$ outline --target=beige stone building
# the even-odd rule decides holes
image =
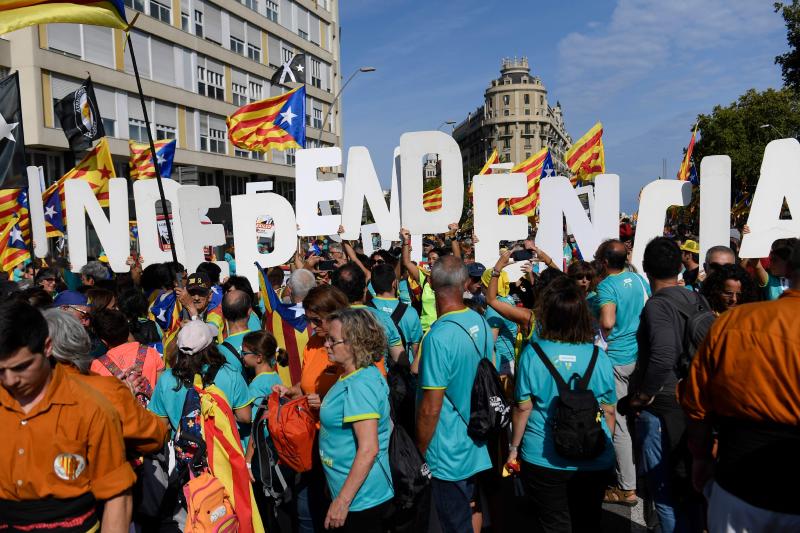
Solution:
[[[336,104],[324,130],[320,130],[340,85],[340,62],[338,0],[125,0],[128,22],[139,12],[132,38],[155,139],[173,138],[178,139],[172,178],[187,182],[220,187],[223,206],[209,214],[230,233],[230,195],[244,193],[246,181],[273,180],[275,191],[294,201],[294,155],[291,151],[260,154],[237,149],[228,141],[225,119],[243,104],[280,94],[287,89],[269,84],[273,72],[295,54],[306,53],[306,115],[308,147],[340,145],[341,113]],[[121,30],[86,25],[48,24],[15,31],[0,37],[0,76],[19,71],[26,147],[29,163],[44,166],[48,183],[73,166],[75,161],[53,111],[53,105],[91,75],[118,176],[128,176],[128,138],[147,143],[146,131],[128,50]]]
[[[562,111],[559,102],[554,106],[550,105],[546,88],[539,77],[531,75],[527,58],[502,59],[500,76],[492,81],[484,94],[484,103],[454,128],[453,136],[460,146],[465,174],[469,178],[479,171],[492,151],[497,148],[501,161],[519,163],[530,157],[544,147],[549,147],[556,170],[565,175],[564,153],[571,146],[572,140],[565,128]]]

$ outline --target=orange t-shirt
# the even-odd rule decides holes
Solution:
[[[121,370],[126,371],[131,368],[135,364],[140,343],[134,341],[120,345],[108,350],[107,355]],[[158,373],[166,367],[158,351],[151,347],[148,347],[143,366],[142,373],[154,389],[156,385]],[[90,366],[90,370],[97,374],[107,376],[112,376],[112,373],[102,364],[100,359],[95,359]]]
[[[327,349],[324,345],[325,340],[323,336],[313,335],[309,340],[304,350],[304,357],[300,385],[303,394],[317,394],[322,398],[336,382],[342,373],[342,367],[329,360]],[[386,378],[386,372],[383,359],[375,365]]]

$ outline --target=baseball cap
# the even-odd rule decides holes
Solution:
[[[467,267],[468,275],[473,278],[480,278],[486,270],[486,267],[480,263],[476,262],[468,265]]]
[[[696,254],[700,254],[700,249],[699,245],[696,241],[692,240],[686,240],[680,248],[683,251]]]
[[[215,335],[211,326],[199,319],[190,321],[182,327],[178,333],[177,338],[178,349],[183,353],[190,355],[195,354],[206,348],[214,341]]]
[[[209,277],[203,272],[196,272],[189,276],[187,280],[187,290],[192,289],[202,289],[206,291],[210,290],[211,285]]]
[[[87,306],[89,305],[86,295],[74,290],[67,290],[58,294],[54,300],[53,305],[55,307],[74,305]]]

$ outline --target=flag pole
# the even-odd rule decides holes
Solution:
[[[151,129],[140,77],[134,52],[132,40],[129,31],[126,35],[128,48],[130,53],[133,68],[144,119],[146,126],[146,130],[151,152],[151,157],[154,167],[160,198],[165,215],[167,232],[171,245],[172,260],[177,263],[176,243],[173,236],[172,225],[170,216],[173,210],[171,205],[170,214],[166,213],[166,209],[167,203],[163,186],[161,173]]]

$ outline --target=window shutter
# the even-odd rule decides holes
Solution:
[[[88,25],[83,25],[84,45],[84,56],[86,60],[91,62],[112,68],[114,67],[114,45],[112,33],[112,29],[104,27]]]
[[[207,70],[224,76],[224,66],[220,63],[218,63],[206,57],[205,61]]]
[[[162,125],[177,128],[177,118],[176,109],[174,105],[156,101],[155,106],[155,118],[154,123]]]
[[[193,9],[202,13],[204,13],[205,9],[205,3],[201,0],[195,0],[191,3],[193,4]],[[192,22],[193,20],[193,14],[192,16]]]
[[[237,17],[231,16],[230,19],[230,35],[242,41],[246,40],[245,39],[245,32],[244,28],[245,26],[245,22]]]
[[[186,109],[185,120],[186,121],[185,125],[186,129],[187,149],[198,149],[197,143],[195,123],[195,111],[191,109]]]
[[[301,8],[294,2],[290,2],[291,16],[291,22],[287,21],[287,24],[283,24],[286,26],[294,33],[296,34],[298,29],[299,13]]]
[[[206,4],[204,13],[205,19],[205,24],[204,33],[205,37],[216,42],[221,44],[221,13],[220,9],[210,4]]]
[[[247,43],[257,47],[261,49],[262,44],[261,39],[261,31],[254,26],[247,24]]]
[[[279,22],[283,27],[291,29],[292,25],[291,23],[292,19],[292,2],[289,0],[280,0],[279,15]]]
[[[80,57],[81,55],[80,30],[80,26],[76,24],[49,24],[47,28],[48,46],[52,49],[68,53]]]
[[[275,67],[281,66],[283,62],[281,54],[280,42],[277,38],[272,35],[268,35],[268,56],[269,64]]]
[[[247,75],[243,72],[232,68],[231,71],[232,83],[237,84],[244,86],[247,86]]]
[[[309,29],[310,29],[309,34],[311,42],[312,42],[318,45],[320,44],[320,21],[318,17],[314,14],[310,14]]]
[[[209,119],[208,115],[204,113],[201,113],[199,123],[200,130],[200,134],[206,137],[208,133]]]
[[[130,96],[128,98],[128,114],[130,119],[135,119],[143,121],[144,117],[141,106],[140,99]]]
[[[150,79],[149,56],[150,48],[148,36],[136,30],[132,30],[130,33],[137,56],[137,63],[141,77]],[[133,68],[130,59],[130,54],[126,52],[124,55],[124,64],[126,73],[133,74]]]
[[[192,80],[193,80],[194,70],[192,66],[192,54],[190,50],[186,49],[182,49],[183,61],[183,81],[184,83],[183,88],[196,93],[197,89]]]
[[[224,132],[227,130],[226,123],[224,119],[213,116],[209,116],[209,128],[212,129],[220,130]]]
[[[163,41],[156,39],[151,39],[152,53],[154,60],[154,71],[153,79],[160,82],[171,85],[175,85],[175,68],[174,53],[171,45]]]
[[[100,87],[95,84],[94,90],[101,117],[117,120],[115,91]]]
[[[298,30],[303,30],[307,35],[309,32],[309,12],[304,8],[297,6],[297,24]]]
[[[52,93],[52,97],[57,100],[62,99],[70,93],[76,91],[82,82],[77,80],[58,76],[53,74],[51,78]]]

